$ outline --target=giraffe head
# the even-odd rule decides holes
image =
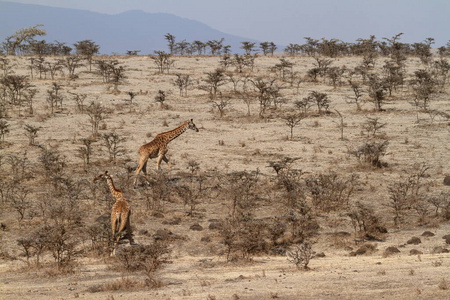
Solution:
[[[105,171],[105,172],[95,177],[93,181],[95,183],[100,180],[103,179],[111,179],[111,175],[108,174],[108,171]]]
[[[188,128],[196,131],[197,133],[199,130],[196,126],[193,121],[193,119],[190,119],[188,122]]]

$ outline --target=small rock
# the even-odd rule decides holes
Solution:
[[[374,244],[364,244],[358,249],[357,250],[350,253],[351,256],[363,255],[364,254],[369,253],[374,251],[376,247]]]
[[[207,243],[211,241],[211,238],[208,236],[204,236],[206,237],[202,237],[201,240],[202,242],[206,242]]]
[[[411,239],[407,241],[407,244],[412,244],[416,245],[421,243],[421,242],[420,238],[416,237],[412,237]]]
[[[157,240],[165,240],[169,238],[173,233],[170,230],[166,229],[158,229],[154,235],[153,236],[154,239]]]
[[[152,214],[153,217],[158,218],[164,218],[165,217],[163,213],[159,212],[156,212]]]
[[[443,184],[449,186],[450,184],[450,176],[448,175],[444,177]]]
[[[449,253],[449,250],[441,246],[436,246],[438,247],[434,247],[432,251],[433,254],[445,253]]]
[[[193,224],[190,228],[191,230],[198,231],[202,231],[203,229],[203,228],[200,224],[196,223],[197,224]]]
[[[173,225],[179,225],[181,222],[181,218],[177,218],[179,217],[175,218],[171,220],[166,220],[162,222],[162,224]]]
[[[144,230],[140,230],[139,233],[141,235],[145,235],[143,236],[148,235],[149,231],[148,233],[148,230],[142,229]]]
[[[422,236],[428,237],[432,237],[436,235],[430,231],[426,231],[422,233]]]
[[[416,249],[411,249],[410,251],[410,255],[419,255],[423,254],[423,252]]]
[[[400,250],[396,247],[392,246],[385,249],[387,250],[384,251],[384,255],[382,256],[386,257],[390,255],[397,254],[395,253],[400,253]]]
[[[321,258],[322,258],[326,256],[324,252],[320,252],[322,253],[318,253],[314,255],[314,257]]]
[[[209,230],[217,230],[222,228],[222,226],[220,222],[211,222],[209,225]]]

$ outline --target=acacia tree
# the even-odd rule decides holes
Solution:
[[[170,67],[173,65],[174,61],[170,59],[172,55],[167,53],[163,51],[154,51],[155,55],[151,56],[151,58],[155,61],[153,62],[157,65],[159,72],[160,73],[164,73],[165,69],[169,74]]]
[[[168,41],[169,51],[170,49],[170,54],[174,54],[175,46],[175,36],[169,33],[165,34],[167,35],[164,35],[165,39]]]
[[[241,49],[243,49],[244,50],[246,55],[251,55],[251,53],[255,51],[255,47],[256,43],[247,41],[244,41],[240,43],[242,44]]]
[[[385,93],[387,89],[386,84],[384,81],[379,78],[376,74],[371,74],[373,75],[369,75],[369,96],[371,100],[374,104],[377,111],[383,111],[382,106],[384,104],[385,100]]]
[[[21,104],[25,91],[29,89],[31,85],[27,76],[21,75],[7,75],[7,76],[0,78],[0,87],[3,87],[4,91],[5,98],[9,95],[10,102],[14,105]]]
[[[16,55],[18,50],[22,47],[27,43],[29,44],[34,41],[34,37],[46,35],[45,29],[39,29],[44,25],[39,24],[34,26],[26,28],[20,29],[10,36],[5,39],[7,40],[3,43],[3,47],[6,51],[8,55]]]
[[[92,58],[94,55],[99,53],[100,46],[96,44],[93,41],[89,40],[81,40],[83,41],[79,41],[76,43],[74,45],[76,49],[76,54],[80,55],[85,57],[89,64],[89,71],[91,71],[92,62]]]
[[[86,112],[90,118],[90,122],[92,126],[92,133],[94,137],[98,137],[98,130],[100,122],[104,119],[104,115],[106,111],[106,109],[100,104],[95,102],[91,102],[91,104],[86,108]]]
[[[293,133],[294,127],[296,127],[306,116],[306,115],[301,113],[299,114],[292,114],[287,116],[283,118],[285,122],[285,123],[290,129],[290,138],[292,141],[293,137]]]
[[[250,80],[257,92],[257,98],[259,102],[260,106],[259,117],[263,118],[266,110],[270,105],[274,95],[279,93],[279,88],[275,86],[276,79],[266,80],[261,77]]]
[[[328,110],[329,104],[330,102],[326,93],[322,93],[315,91],[311,91],[313,92],[310,92],[307,98],[306,102],[311,103],[315,103],[318,109],[318,113],[322,115],[323,109]]]
[[[69,74],[69,78],[75,78],[75,70],[81,66],[83,65],[80,63],[81,59],[78,55],[69,55],[71,56],[66,56],[65,59],[60,60],[61,65],[62,65],[67,68]]]
[[[223,70],[219,68],[218,67],[215,71],[206,73],[207,77],[207,78],[203,80],[206,82],[206,85],[202,88],[209,91],[209,95],[211,99],[215,99],[217,95],[218,90],[220,86],[225,84],[226,80],[225,75]]]
[[[174,83],[179,89],[180,93],[180,96],[184,96],[187,97],[188,91],[188,86],[191,85],[191,81],[189,75],[186,75],[176,74],[177,78]]]
[[[416,107],[426,110],[429,108],[429,102],[433,94],[437,92],[437,84],[431,73],[425,70],[421,69],[414,72],[414,78],[409,82],[413,90],[414,102]]]

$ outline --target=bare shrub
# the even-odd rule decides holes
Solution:
[[[176,74],[177,78],[174,83],[179,89],[180,95],[181,96],[187,97],[188,95],[188,88],[192,83],[189,75],[184,75],[184,76],[180,74]]]
[[[190,173],[183,178],[183,182],[175,187],[175,191],[182,200],[183,198],[184,205],[189,207],[188,216],[194,216],[194,212],[197,206],[200,202],[199,200],[206,194],[207,188],[205,185],[206,177],[204,174],[196,174],[200,168],[197,162],[192,160],[188,162],[188,169],[190,169]]]
[[[227,218],[222,224],[220,234],[222,241],[226,248],[226,257],[227,261],[239,260],[240,259],[249,260],[255,254],[263,251],[265,248],[264,234],[265,224],[259,220],[254,219],[247,215],[243,215],[237,218]]]
[[[333,172],[326,174],[320,174],[314,177],[306,178],[305,183],[314,207],[320,211],[328,212],[338,210],[349,205],[349,200],[355,189],[359,183],[358,180],[358,175],[354,174],[347,177],[342,177]]]
[[[171,200],[171,196],[173,191],[173,187],[167,173],[165,172],[160,172],[156,173],[152,173],[147,175],[145,179],[147,183],[143,185],[144,187],[143,193],[146,200],[146,208],[150,210],[154,210],[159,211],[163,209],[164,202]]]
[[[65,271],[69,271],[72,266],[73,260],[74,262],[75,248],[77,242],[69,232],[65,226],[58,225],[60,226],[54,226],[47,229],[49,231],[46,242],[48,250],[52,253],[58,268],[58,270],[62,270],[62,268],[65,268]]]
[[[303,114],[293,114],[283,117],[283,121],[284,120],[286,125],[290,128],[290,138],[292,141],[293,137],[293,133],[294,127],[296,127],[306,116]]]
[[[368,81],[369,88],[369,92],[370,102],[373,102],[377,111],[381,111],[385,110],[382,107],[386,100],[385,97],[386,97],[385,93],[387,89],[387,84],[375,74],[371,74],[367,77],[369,77],[369,83]]]
[[[200,88],[206,91],[208,91],[209,94],[209,98],[212,100],[216,98],[218,94],[219,90],[219,87],[227,83],[225,73],[223,69],[218,68],[212,72],[207,72],[206,74],[206,78],[202,80],[206,83],[204,85],[200,86]]]
[[[354,206],[349,210],[348,215],[354,228],[356,236],[358,240],[362,240],[366,239],[371,240],[380,240],[383,238],[383,234],[387,233],[386,229],[381,223],[380,219],[376,215],[374,209],[367,206],[360,202],[356,202]]]
[[[315,91],[311,91],[313,92],[310,92],[305,101],[308,103],[314,103],[317,107],[319,115],[320,114],[322,114],[324,109],[327,112],[330,104],[330,101],[327,94]]]
[[[161,73],[161,74],[165,72],[169,73],[170,69],[173,65],[175,61],[171,59],[172,55],[167,53],[163,51],[154,51],[155,55],[150,56],[153,60],[158,69],[159,73]]]
[[[116,161],[117,156],[125,154],[125,150],[122,144],[126,139],[124,137],[120,137],[116,132],[109,132],[111,133],[102,134],[101,136],[103,140],[105,146],[108,152],[110,161]]]
[[[9,134],[9,126],[10,126],[7,121],[3,120],[0,120],[0,134],[1,142],[4,142],[5,140],[5,136],[8,132]],[[1,118],[1,114],[0,116]]]
[[[387,147],[389,143],[388,139],[380,142],[373,142],[369,141],[360,146],[355,150],[350,150],[348,153],[353,155],[358,158],[359,163],[364,163],[375,167],[380,168],[386,165],[386,163],[382,162],[381,159],[386,153]]]
[[[111,226],[110,222],[110,218],[109,214],[105,214],[97,218],[96,222],[86,228],[86,233],[91,242],[91,246],[89,249],[90,254],[93,252],[98,255],[108,255],[108,257],[111,252],[110,248],[111,249],[113,245],[112,243],[110,227]]]
[[[162,109],[167,109],[168,107],[169,106],[165,104],[166,98],[166,92],[162,90],[158,90],[158,94],[154,98],[156,102],[160,103],[161,110]]]
[[[77,157],[81,158],[82,159],[84,164],[84,168],[86,168],[89,164],[90,166],[90,159],[93,151],[91,150],[93,149],[92,145],[95,141],[95,140],[88,138],[82,138],[81,141],[83,145],[77,149]]]
[[[284,223],[285,223],[288,229],[287,230],[292,234],[292,238],[291,243],[300,243],[307,239],[311,238],[317,234],[319,229],[319,224],[317,220],[316,216],[309,205],[305,201],[299,200],[295,209],[289,209],[283,214],[278,218]]]
[[[131,272],[143,271],[147,277],[148,280],[152,283],[151,286],[154,286],[159,282],[153,278],[155,271],[161,268],[166,264],[169,263],[170,255],[170,250],[167,243],[158,241],[149,245],[139,245],[126,248],[118,251],[116,256],[120,264],[120,270]]]
[[[62,108],[63,98],[60,92],[62,88],[62,86],[55,82],[53,82],[50,90],[47,90],[47,95],[48,95],[46,99],[50,106],[52,115],[54,114],[54,110],[59,107],[61,110]]]
[[[286,157],[279,161],[269,162],[269,166],[273,168],[277,174],[276,180],[277,186],[282,187],[284,191],[284,199],[286,199],[285,205],[289,208],[296,208],[299,201],[304,200],[305,196],[303,189],[301,178],[303,174],[302,170],[296,169],[291,165],[299,158]]]
[[[11,194],[10,200],[11,204],[10,204],[13,209],[17,211],[18,215],[18,219],[19,223],[24,219],[25,215],[25,214],[32,206],[30,199],[29,201],[29,196],[31,192],[32,191],[28,188],[24,186],[18,186],[14,193]]]
[[[86,112],[90,118],[90,122],[92,126],[92,133],[94,137],[97,137],[100,123],[105,117],[106,110],[100,103],[92,102],[91,103],[86,109]]]
[[[22,247],[28,263],[30,265],[29,259],[34,256],[36,256],[36,265],[40,266],[40,257],[46,252],[50,252],[52,255],[56,264],[58,272],[66,273],[72,271],[74,266],[75,247],[78,243],[78,241],[66,226],[60,225],[53,226],[46,226],[35,231],[27,237],[18,239],[17,242]]]
[[[348,101],[350,103],[354,102],[356,105],[356,109],[357,111],[361,111],[361,104],[362,100],[361,99],[363,95],[361,85],[353,81],[349,80],[350,85],[354,94],[354,98]]]
[[[314,256],[314,252],[313,252],[311,243],[309,241],[305,241],[299,245],[295,245],[293,249],[288,251],[287,254],[287,258],[289,262],[294,264],[297,268],[298,269],[308,270],[309,268],[308,266],[310,261]]]
[[[227,181],[227,194],[231,201],[231,205],[230,212],[231,216],[244,215],[252,212],[258,198],[259,193],[256,191],[259,181],[260,174],[259,170],[249,172],[245,171],[239,172],[233,172],[228,176]]]
[[[422,223],[427,215],[428,217],[429,209],[429,205],[420,193],[420,190],[426,185],[422,182],[425,177],[426,173],[429,168],[425,163],[420,165],[416,166],[411,175],[410,175],[405,178],[393,183],[388,186],[388,190],[390,197],[390,202],[386,204],[393,212],[395,225],[399,225],[404,222],[405,217],[413,208],[418,214]]]
[[[39,131],[42,127],[35,126],[28,124],[26,124],[24,128],[25,128],[26,133],[24,134],[28,137],[29,141],[29,145],[31,146],[35,145],[35,139],[37,136]]]
[[[378,133],[380,129],[384,128],[387,124],[388,123],[381,123],[379,120],[379,118],[372,118],[368,117],[366,121],[362,126],[362,128],[366,131],[368,138],[373,138],[377,137],[377,133]]]

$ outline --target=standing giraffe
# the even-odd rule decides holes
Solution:
[[[94,178],[94,182],[97,182],[98,180],[105,179],[110,189],[112,195],[115,200],[114,204],[111,211],[111,225],[112,235],[114,242],[114,247],[111,255],[114,256],[120,239],[123,232],[126,230],[126,235],[131,244],[134,244],[130,222],[131,209],[128,203],[124,197],[123,192],[119,189],[115,188],[113,181],[112,176],[108,174],[108,171],[104,171],[106,172]]]
[[[199,131],[192,119],[187,121],[186,121],[178,127],[170,131],[158,134],[152,141],[140,147],[138,151],[139,155],[139,165],[136,171],[136,177],[134,182],[134,186],[136,186],[136,183],[141,170],[146,174],[146,170],[147,162],[149,158],[157,158],[157,165],[156,165],[158,172],[160,169],[160,165],[162,160],[167,163],[170,168],[171,164],[166,156],[168,149],[167,147],[170,141],[174,140],[176,138],[186,131],[188,128],[196,131],[197,132]]]

